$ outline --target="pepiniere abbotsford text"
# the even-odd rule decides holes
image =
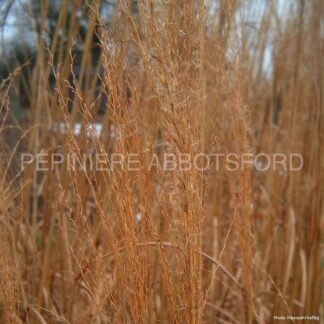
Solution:
[[[298,153],[289,153],[291,154],[277,153],[270,154],[262,153],[255,154],[249,153],[240,154],[234,153],[218,153],[212,154],[200,153],[196,154],[182,153],[176,153],[152,154],[149,156],[144,154],[134,153],[120,154],[122,153],[67,153],[69,154],[40,152],[36,154],[26,153],[21,153],[21,168],[24,169],[29,165],[33,165],[37,171],[52,171],[59,167],[60,168],[64,167],[69,171],[113,171],[117,169],[132,171],[139,171],[145,168],[149,171],[153,169],[166,172],[171,171],[188,171],[192,170],[201,171],[206,171],[213,170],[218,171],[223,170],[233,172],[248,169],[254,169],[259,172],[272,171],[279,171],[283,173],[300,171],[303,167],[304,163],[303,156]]]

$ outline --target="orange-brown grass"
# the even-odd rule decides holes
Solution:
[[[289,17],[279,15],[275,1],[267,1],[256,30],[248,25],[249,14],[242,10],[243,1],[218,1],[216,11],[200,0],[154,1],[138,0],[138,12],[132,12],[131,1],[118,1],[108,28],[100,15],[100,1],[82,6],[75,1],[63,1],[51,45],[41,36],[46,30],[48,0],[41,1],[40,33],[38,38],[36,63],[25,83],[29,85],[30,99],[27,125],[11,120],[9,88],[15,89],[15,79],[19,79],[19,69],[1,86],[1,128],[4,162],[1,166],[0,207],[1,260],[0,267],[0,323],[37,323],[271,323],[275,315],[310,315],[324,316],[320,288],[323,284],[321,233],[323,226],[323,127],[324,99],[323,32],[324,7],[321,0],[292,2]],[[148,167],[153,154],[184,153],[192,158],[201,153],[301,153],[304,159],[303,170],[294,172],[258,171],[251,167],[233,172],[225,169],[201,171],[197,169],[163,171]],[[21,152],[45,153],[50,170],[52,165],[51,153],[75,154],[82,158],[82,153],[137,154],[142,168],[136,171],[121,167],[109,171],[68,169],[65,162],[49,171],[37,171],[35,161],[20,170]],[[78,34],[78,8],[88,17],[88,29],[84,40]],[[102,122],[101,136],[86,136],[93,122]],[[7,140],[13,129],[17,129],[21,137],[16,147],[10,147]],[[92,48],[95,34],[99,39],[100,57],[94,63]],[[77,42],[82,42],[82,56],[75,62],[73,50]],[[58,122],[71,126],[67,132],[54,131]],[[267,61],[267,44],[272,43],[271,63]],[[82,123],[79,136],[72,131],[76,123]],[[97,114],[105,95],[105,114]],[[74,74],[76,63],[80,70],[78,75]],[[73,9],[68,17],[67,4]]]

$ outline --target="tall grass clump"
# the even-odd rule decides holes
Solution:
[[[0,323],[273,323],[276,316],[324,316],[322,303],[323,267],[322,239],[323,219],[323,70],[323,31],[324,7],[322,1],[287,1],[284,6],[276,1],[218,1],[188,0],[166,1],[99,1],[81,2],[65,0],[58,6],[47,0],[37,3],[25,1],[36,44],[35,56],[24,59],[2,83],[0,96],[1,136],[0,235]],[[235,170],[223,167],[224,156],[216,170],[215,161],[207,168],[203,167],[202,153],[227,155],[297,153],[304,157],[302,170],[278,169],[261,172],[251,163]],[[162,157],[184,155],[187,168],[171,167]],[[14,113],[18,95],[25,98],[24,118],[19,118]],[[22,40],[18,45],[28,55],[27,45]],[[29,163],[21,164],[23,154],[28,154]],[[71,168],[71,155],[80,167]],[[188,161],[198,161],[199,167],[190,167]],[[100,159],[94,167],[91,158],[95,156]]]

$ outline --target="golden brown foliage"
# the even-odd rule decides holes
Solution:
[[[266,1],[257,30],[245,23],[241,1],[218,1],[217,11],[201,0],[138,1],[138,13],[132,12],[129,0],[117,2],[109,28],[99,16],[99,4],[83,7],[72,1],[73,9],[67,23],[67,1],[63,1],[52,43],[47,45],[44,37],[39,37],[36,65],[27,82],[30,86],[30,103],[27,126],[14,125],[22,135],[17,147],[6,154],[1,168],[0,207],[0,322],[55,323],[158,323],[235,323],[272,322],[274,315],[323,315],[320,288],[323,284],[323,270],[320,266],[321,231],[323,227],[323,187],[324,45],[323,30],[324,6],[321,0],[292,2],[289,17],[279,15],[275,1]],[[164,171],[148,168],[153,154],[184,153],[193,158],[200,153],[301,153],[304,159],[302,171],[275,171],[259,172],[252,168],[231,172],[227,169],[202,171],[197,169]],[[73,170],[52,161],[52,155],[59,152],[63,154],[103,153],[138,154],[142,168],[138,170],[119,168],[107,171]],[[84,42],[79,74],[75,76],[73,52],[79,24],[77,9],[87,11],[89,27]],[[12,164],[19,163],[22,150],[35,154],[45,152],[50,171],[37,171],[35,162],[20,170]],[[3,94],[1,98],[2,138],[9,128],[7,80],[2,86]],[[94,63],[90,46],[96,32],[100,40],[100,58]],[[94,122],[102,123],[101,136],[87,136]],[[46,30],[47,1],[42,1],[41,29]],[[61,122],[71,126],[67,132],[53,131]],[[106,95],[105,114],[97,114]],[[76,123],[81,123],[80,135],[72,133]],[[271,62],[267,61],[269,41],[272,47]],[[252,7],[259,1],[247,1]]]

